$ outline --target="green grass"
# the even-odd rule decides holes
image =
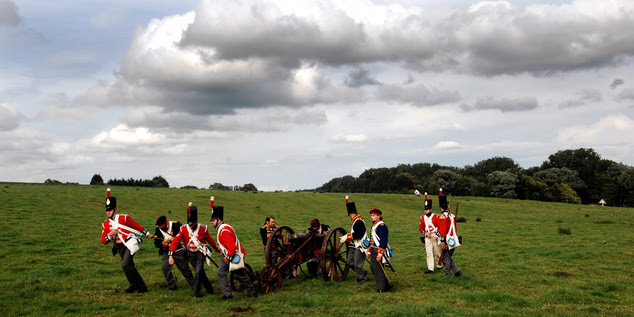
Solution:
[[[104,202],[106,186],[94,186],[0,183],[0,264],[0,315],[155,315],[160,314],[186,316],[233,315],[320,315],[463,316],[555,315],[570,316],[634,316],[633,268],[634,264],[634,209],[586,206],[513,200],[467,197],[450,197],[450,203],[461,203],[458,215],[468,221],[457,224],[464,243],[453,256],[464,274],[462,278],[445,278],[442,273],[422,274],[426,268],[424,248],[419,239],[418,220],[422,212],[422,198],[411,195],[349,194],[364,215],[375,206],[383,210],[395,256],[392,261],[398,275],[387,273],[395,285],[394,291],[378,295],[372,282],[358,287],[352,270],[344,283],[331,283],[318,279],[299,278],[283,282],[280,290],[253,300],[240,293],[230,302],[217,301],[218,294],[195,299],[177,270],[179,291],[168,292],[160,267],[160,259],[151,241],[146,238],[135,258],[136,265],[151,291],[142,295],[122,293],[128,285],[120,266],[120,258],[111,256],[110,247],[100,244],[101,222],[105,221]],[[153,232],[156,217],[163,214],[174,220],[184,221],[187,204],[190,200],[199,207],[199,219],[207,225],[210,216],[209,197],[215,196],[217,205],[225,205],[225,220],[233,225],[247,251],[247,261],[257,272],[265,266],[259,230],[266,216],[275,215],[278,225],[288,225],[296,231],[304,230],[312,218],[319,218],[323,223],[350,230],[343,194],[309,193],[252,193],[186,189],[165,189],[113,187],[112,194],[117,197],[119,212],[126,213]],[[215,268],[206,267],[214,288],[219,291]],[[561,228],[569,229],[570,234],[559,234]],[[374,277],[366,265],[371,282]]]

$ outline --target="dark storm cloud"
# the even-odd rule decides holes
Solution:
[[[370,74],[368,70],[362,68],[358,68],[350,72],[344,82],[346,86],[353,88],[358,88],[362,86],[377,85],[379,86],[383,84],[374,78]]]
[[[625,82],[624,81],[623,79],[614,79],[612,83],[610,85],[611,88],[613,89],[620,85],[621,85]]]
[[[0,27],[5,26],[9,26],[14,27],[20,25],[21,19],[18,13],[18,8],[16,4],[12,1],[8,0],[0,0]]]
[[[192,13],[152,21],[144,28],[138,30],[128,52],[120,65],[115,82],[82,96],[86,102],[106,105],[157,106],[168,112],[183,112],[195,115],[233,114],[238,109],[254,109],[281,106],[295,108],[319,104],[365,101],[372,96],[365,95],[369,84],[380,99],[423,105],[430,105],[461,100],[456,92],[426,90],[414,91],[406,85],[385,87],[388,82],[379,71],[368,72],[367,67],[423,72],[438,71],[480,76],[527,73],[539,76],[619,64],[634,54],[634,4],[626,1],[575,3],[564,5],[530,5],[520,8],[506,2],[482,2],[438,16],[419,8],[411,8],[398,14],[376,7],[385,17],[380,23],[357,12],[347,12],[335,2],[303,3],[304,11],[293,11],[296,7],[253,1],[232,2],[211,0],[200,2]],[[474,106],[464,105],[463,110],[498,109],[502,111],[522,111],[536,109],[536,98],[505,100],[491,99],[478,101]],[[341,80],[335,75],[344,68],[356,69]],[[562,102],[562,107],[574,107],[587,100]]]
[[[434,89],[430,89],[422,85],[418,85],[410,87],[404,87],[392,85],[385,85],[377,89],[377,99],[393,103],[404,103],[411,104],[415,106],[430,106],[447,103],[455,102],[461,100],[461,96],[459,92],[455,91],[445,91]]]
[[[466,111],[489,110],[498,110],[502,112],[529,111],[538,108],[538,102],[536,98],[532,97],[506,98],[485,97],[477,100],[474,106],[466,104],[461,105],[462,110]]]

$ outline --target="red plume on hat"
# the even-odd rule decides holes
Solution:
[[[427,192],[425,192],[424,195],[424,199],[426,202],[428,195],[427,197]]]
[[[110,198],[110,188],[107,188],[107,193],[106,198]]]
[[[188,207],[188,214],[191,214],[191,208],[193,204],[192,202],[189,202]]]
[[[439,191],[439,195],[442,195],[442,188],[440,188]]]
[[[213,211],[214,200],[214,196],[211,196],[210,201],[210,206],[212,209]]]
[[[345,199],[345,203],[347,204],[349,200],[349,198],[346,194]]]

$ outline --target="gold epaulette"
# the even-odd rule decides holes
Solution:
[[[446,219],[446,217],[443,213],[443,215],[441,215],[440,214],[439,219]]]

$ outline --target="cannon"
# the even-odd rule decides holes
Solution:
[[[279,226],[269,237],[265,249],[266,266],[256,275],[260,292],[264,294],[277,290],[281,287],[282,280],[295,275],[297,269],[301,269],[302,264],[314,258],[318,258],[322,276],[325,281],[331,281],[342,282],[346,278],[349,268],[346,264],[348,249],[348,243],[340,243],[340,237],[347,234],[343,228],[337,227],[330,229],[326,234],[308,233],[295,233],[289,226]]]

